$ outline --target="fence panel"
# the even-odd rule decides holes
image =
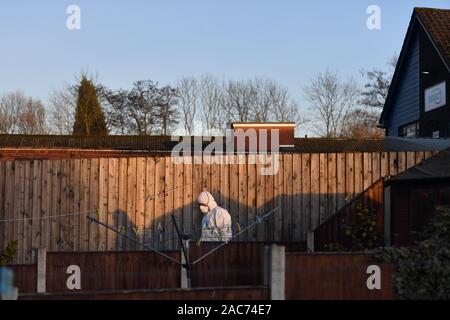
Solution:
[[[286,299],[395,299],[395,295],[392,285],[392,275],[394,271],[394,266],[374,260],[372,256],[364,254],[344,254],[340,253],[332,254],[307,254],[287,253],[286,258],[286,276],[285,281],[286,295]],[[374,274],[368,267],[374,265],[380,267],[380,289],[369,287],[368,289],[367,282],[374,283],[368,278]]]
[[[379,176],[393,175],[431,156],[434,152],[393,152],[387,153],[297,154],[283,154],[260,157],[229,155],[222,159],[233,160],[232,163],[218,164],[197,163],[203,158],[197,155],[192,157],[189,164],[179,165],[172,162],[171,158],[162,156],[118,158],[99,158],[40,160],[16,160],[0,161],[0,250],[12,240],[19,240],[19,251],[14,263],[33,263],[32,248],[43,245],[50,251],[72,252],[77,251],[131,250],[140,249],[130,242],[88,221],[86,214],[94,215],[125,233],[129,236],[166,250],[179,248],[171,217],[173,213],[183,232],[193,234],[197,240],[200,236],[200,223],[202,216],[195,202],[199,193],[205,188],[215,194],[219,205],[227,209],[232,216],[234,233],[252,223],[265,213],[277,206],[281,208],[256,227],[241,236],[238,240],[279,241],[304,241],[306,231],[316,228],[323,221],[333,215]],[[262,175],[261,170],[271,165],[279,169],[275,175]],[[237,163],[243,159],[265,159],[270,164]]]

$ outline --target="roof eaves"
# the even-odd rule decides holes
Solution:
[[[394,89],[397,83],[397,80],[404,61],[408,45],[409,45],[413,27],[414,27],[416,21],[417,15],[415,9],[412,14],[410,22],[405,37],[399,57],[391,82],[382,112],[379,121],[378,126],[381,128],[385,128],[385,115],[389,108],[390,110],[390,104]]]

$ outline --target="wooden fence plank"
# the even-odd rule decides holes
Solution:
[[[91,211],[89,213],[90,207],[89,199],[90,191],[89,192],[90,181],[91,159],[81,159],[81,172],[80,181],[81,179],[80,198],[80,242],[79,246],[81,251],[89,251],[89,223],[87,217],[88,214],[92,215]],[[53,185],[55,189],[58,186]],[[52,210],[54,209],[52,206]],[[55,163],[52,164],[55,165]]]
[[[42,160],[42,170],[41,174],[42,178],[41,185],[41,210],[39,214],[40,218],[40,229],[41,237],[40,246],[49,249],[51,246],[51,221],[49,217],[51,214],[51,162],[48,160]]]
[[[109,187],[108,181],[109,175],[108,158],[100,158],[99,161],[99,211],[99,221],[106,224],[108,223],[108,197]],[[107,229],[102,226],[98,226],[98,236],[97,251],[103,251],[107,250]]]
[[[248,185],[248,177],[247,164],[246,166],[247,160],[247,155],[238,156],[239,160],[239,191],[238,195],[239,207],[239,225],[243,228],[247,227],[248,217],[248,206],[247,201],[248,195],[247,191]],[[239,241],[246,241],[248,234],[243,232],[238,238]]]
[[[65,251],[69,250],[70,236],[70,192],[71,188],[70,183],[70,169],[69,160],[62,160],[61,173],[61,220],[60,227],[61,245],[60,250]],[[95,239],[92,243],[96,243]]]
[[[400,173],[406,170],[407,163],[405,162],[407,161],[406,156],[406,152],[398,152],[398,173]]]
[[[407,152],[406,155],[407,160],[406,161],[406,168],[408,169],[412,167],[416,164],[416,153],[414,152]]]
[[[352,198],[353,200],[355,193],[355,176],[354,157],[354,153],[347,153],[346,156],[346,160],[345,191],[345,200],[347,204]]]
[[[281,240],[284,241],[292,240],[292,227],[293,220],[292,213],[293,205],[292,207],[293,199],[293,181],[292,177],[293,173],[293,159],[292,154],[283,154],[283,192],[282,196],[283,200],[283,212],[282,219],[283,227],[281,236]]]
[[[366,190],[372,183],[372,155],[369,153],[363,153],[363,190]]]
[[[117,227],[121,233],[127,233],[128,217],[127,205],[128,183],[128,158],[120,158],[119,161],[119,172],[118,187],[119,191],[118,206],[118,211],[116,214],[117,218]],[[127,246],[127,242],[119,233],[117,241],[118,250],[126,250]]]
[[[361,153],[355,153],[354,156],[354,190],[355,196],[363,191],[364,184],[363,167],[363,154]]]
[[[330,218],[329,217],[336,213],[337,207],[337,155],[334,153],[329,153],[328,156],[328,176],[327,180],[328,184],[327,192],[328,198],[328,209],[326,213],[326,218]]]
[[[389,176],[389,153],[385,152],[384,151],[381,155],[380,173],[381,177],[384,177]]]
[[[24,199],[23,222],[24,234],[23,259],[23,263],[27,264],[31,263],[32,245],[32,235],[33,227],[32,229],[33,221],[33,189],[34,165],[34,161],[25,161],[25,173],[23,178],[25,179]]]
[[[61,181],[60,177],[61,173],[61,160],[55,160],[52,165],[52,222],[51,226],[52,242],[51,251],[58,251],[61,241],[60,228],[61,202]],[[89,205],[86,205],[86,211]],[[82,249],[87,249],[83,247]]]
[[[166,230],[165,226],[164,211],[164,198],[165,198],[163,194],[165,189],[165,178],[166,180],[165,171],[165,157],[156,157],[155,160],[155,197],[155,210],[154,208],[155,216],[155,220],[157,235],[157,245],[160,249],[164,248],[165,234]]]
[[[314,195],[312,195],[311,184],[311,158],[310,154],[301,154],[302,170],[302,194],[301,199],[302,204],[301,217],[301,237],[300,239],[304,241],[306,238],[306,232],[312,230],[311,218],[312,218],[311,211],[311,200]]]
[[[17,189],[8,187],[6,187],[7,181],[10,181],[9,185],[15,186],[15,178],[14,180],[15,175],[16,165],[15,161],[6,161],[5,168],[5,219],[9,221],[5,222],[4,227],[5,232],[4,235],[4,245],[6,246],[11,242],[9,241],[17,240],[17,233],[14,233],[14,221],[11,220],[15,218],[14,205],[14,196],[17,192]]]
[[[302,213],[302,163],[300,154],[292,154],[292,181],[293,187],[292,194],[293,192],[292,207],[292,240],[300,241],[302,238],[302,220],[301,222]]]
[[[2,161],[0,161],[0,251],[3,251],[6,246],[4,237],[5,233],[5,227],[4,229],[5,223],[3,220],[7,219],[6,218],[5,211],[5,204],[6,200],[5,198],[5,194],[6,166],[6,162]]]
[[[326,219],[328,210],[328,163],[327,159],[329,155],[322,153],[319,156],[319,224],[323,222]]]
[[[174,203],[174,207],[173,211],[176,222],[178,227],[181,234],[183,234],[183,203],[184,193],[186,192],[186,188],[184,184],[184,167],[183,163],[174,164],[174,188],[176,188],[173,193]],[[179,249],[179,243],[178,236],[174,228],[174,234],[172,244],[172,249]]]
[[[197,199],[199,195],[203,190],[202,169],[202,155],[194,155],[193,158],[193,178],[194,182],[193,187],[192,215],[193,233],[196,240],[201,238],[201,223],[202,215],[200,211],[198,206]],[[231,213],[233,219],[233,211]],[[237,210],[235,212],[237,215]],[[233,220],[234,222],[237,220]]]
[[[92,158],[91,161],[89,187],[89,204],[90,210],[94,210],[93,211],[92,215],[98,219],[99,217],[99,176],[100,166],[98,158]],[[99,225],[96,223],[89,223],[89,251],[98,251],[98,239]]]
[[[119,193],[119,159],[109,158],[108,161],[108,170],[109,174],[108,179],[108,208],[107,223],[112,226],[118,228],[119,204],[118,205]],[[118,250],[117,234],[113,231],[107,230],[107,250],[110,251]]]
[[[275,196],[274,192],[275,190],[275,175],[271,174],[267,174],[269,175],[265,175],[265,197],[266,201],[265,208],[265,212],[268,212],[272,210],[276,207]],[[281,209],[268,216],[264,223],[265,227],[266,240],[273,241],[275,238],[275,220],[280,218],[281,214]],[[270,167],[274,167],[276,158],[275,154],[266,155],[266,163],[270,163]]]
[[[42,239],[41,221],[42,199],[42,160],[33,160],[33,178],[31,194],[33,212],[32,215],[32,234],[31,251],[35,248],[39,248],[41,245]],[[31,258],[29,262],[33,262]],[[32,256],[32,253],[29,255]]]
[[[170,158],[166,158],[165,165],[165,190],[166,194],[164,196],[165,230],[165,237],[166,235],[165,244],[165,250],[171,250],[173,249],[172,245],[173,241],[176,237],[174,233],[174,225],[171,220],[171,214],[173,214],[174,206],[174,192],[170,190],[174,189],[174,164]]]
[[[193,231],[194,227],[193,222],[193,214],[192,212],[194,203],[196,200],[196,196],[194,193],[194,189],[195,179],[193,176],[193,162],[191,157],[185,157],[184,162],[183,175],[183,179],[182,183],[184,187],[184,190],[182,190],[182,203],[183,209],[182,216],[183,220],[182,231],[184,233],[193,235]],[[228,184],[224,184],[224,191],[228,193]],[[221,193],[222,197],[221,200],[223,203],[223,193]],[[222,179],[223,172],[220,173],[221,179]],[[221,170],[222,168],[225,166],[221,166]]]
[[[390,176],[394,176],[397,175],[398,171],[398,156],[397,152],[390,152],[389,155],[389,174]]]
[[[337,154],[337,191],[336,189],[337,197],[337,205],[336,210],[340,210],[345,204],[346,182],[346,154],[344,153],[341,153]]]
[[[257,211],[256,211],[258,222],[259,218],[263,217],[265,213],[266,208],[265,207],[266,202],[265,195],[265,175],[263,175],[263,170],[265,166],[266,160],[266,154],[262,154],[257,156],[256,172],[256,205]],[[257,240],[260,241],[264,240],[265,224],[268,220],[266,219],[258,223],[256,227],[257,236]]]
[[[373,183],[381,178],[381,154],[379,153],[372,153],[372,183]]]
[[[81,159],[71,159],[71,173],[70,177],[71,191],[71,199],[70,203],[71,205],[70,210],[72,215],[69,217],[70,221],[70,247],[72,251],[79,251],[80,218],[81,214],[77,215],[74,213],[80,213],[81,209],[80,205],[81,195],[82,190],[81,187]]]
[[[232,164],[230,164],[230,213],[232,220],[233,226],[233,230],[236,234],[239,231],[237,227],[239,223],[239,174],[238,155],[230,155],[232,160]]]
[[[311,161],[311,175],[310,173],[311,181],[311,220],[310,227],[313,231],[320,223],[320,154],[311,154],[310,163]]]
[[[256,182],[256,155],[249,155],[248,158],[247,170],[248,174],[247,189],[247,196],[248,219],[247,223],[250,224],[254,222],[256,217],[257,205],[256,200],[257,196],[256,193],[257,189]],[[255,241],[257,238],[257,230],[256,226],[247,231],[246,237],[248,241]]]
[[[145,227],[144,236],[144,242],[152,246],[155,246],[156,227],[154,223],[155,219],[155,197],[154,199],[155,191],[155,162],[154,157],[146,157],[145,186],[145,198],[144,205],[145,203],[144,229]]]
[[[284,209],[283,196],[283,183],[284,177],[283,172],[284,168],[283,163],[283,154],[276,154],[275,160],[273,160],[278,162],[279,168],[277,173],[274,177],[274,196],[276,207],[280,207],[279,211],[275,217],[274,222],[275,220],[275,241],[281,241],[282,237],[282,221],[284,213],[285,207]]]
[[[145,202],[146,174],[145,176],[146,168],[146,159],[142,157],[136,158],[136,195],[135,216],[136,218],[135,227],[137,231],[136,238],[137,240],[142,242],[144,241],[145,223]],[[145,249],[141,246],[137,246],[137,250],[142,250]]]

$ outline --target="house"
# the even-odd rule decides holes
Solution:
[[[426,8],[415,8],[413,12],[397,65],[379,123],[379,127],[386,128],[386,136],[415,137],[430,137],[435,138],[450,137],[450,105],[449,101],[450,81],[450,10]]]
[[[410,245],[415,239],[414,232],[420,232],[426,224],[436,213],[439,206],[450,206],[450,149],[447,149],[411,168],[388,180],[385,185],[385,234],[387,242],[394,245]]]

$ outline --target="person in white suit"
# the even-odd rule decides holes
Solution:
[[[209,192],[205,191],[199,194],[198,201],[200,210],[204,215],[202,219],[202,241],[217,241],[226,242],[232,238],[232,224],[231,217],[228,211],[218,206],[212,195]]]

